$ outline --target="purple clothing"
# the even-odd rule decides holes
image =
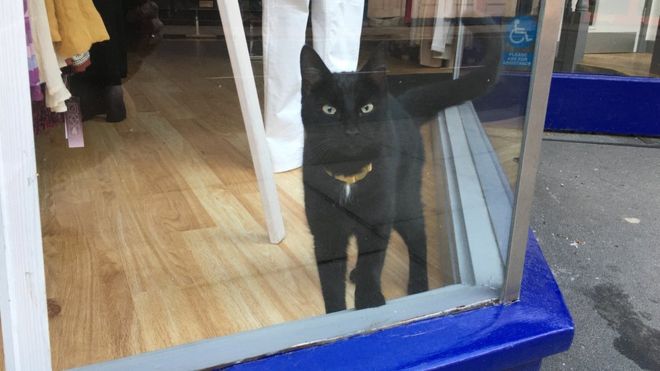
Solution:
[[[33,44],[27,0],[24,0],[24,15],[27,45],[28,57],[29,79],[31,90],[31,96],[33,101],[42,101],[44,98],[40,85],[40,79],[38,66]]]
[[[45,100],[38,101],[32,101],[32,111],[34,130],[35,135],[45,130],[58,125],[64,122],[64,114],[52,112],[50,109],[46,107]]]

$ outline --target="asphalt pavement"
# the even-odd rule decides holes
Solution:
[[[531,223],[572,314],[576,329],[574,342],[570,351],[550,358],[544,361],[542,370],[660,370],[660,199],[660,140],[645,138],[623,138],[600,136],[557,134],[546,134],[543,144]]]

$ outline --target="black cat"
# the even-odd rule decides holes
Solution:
[[[486,91],[496,80],[501,50],[500,35],[489,26],[489,32],[474,33],[475,43],[483,45],[485,50],[480,66],[462,78],[416,87],[395,96],[389,92],[384,48],[380,48],[359,72],[331,73],[312,47],[305,46],[301,53],[302,93],[302,116],[305,132],[303,171],[306,215],[312,235],[326,312],[334,312],[346,309],[345,297],[348,239],[354,234],[358,247],[358,262],[350,276],[355,285],[355,305],[357,309],[379,306],[385,304],[380,282],[387,247],[392,229],[396,230],[406,243],[409,254],[408,294],[414,294],[428,290],[426,238],[421,197],[421,173],[425,156],[418,126],[443,109],[476,97]],[[463,20],[466,25],[492,25],[491,19],[472,18]]]

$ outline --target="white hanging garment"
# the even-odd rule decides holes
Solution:
[[[445,53],[448,45],[451,43],[450,35],[451,27],[451,19],[456,17],[457,13],[456,9],[457,5],[455,0],[437,0],[436,8],[435,21],[431,50],[440,53]]]
[[[300,53],[305,41],[305,34],[309,13],[309,0],[263,0],[263,34],[265,89],[265,106],[264,115],[266,134],[275,172],[284,172],[301,166],[304,135],[301,117],[301,90]],[[312,0],[312,22],[314,47],[331,71],[336,72],[354,71],[357,67],[364,6],[364,0]]]
[[[54,112],[67,112],[65,101],[72,96],[64,84],[60,68],[51,37],[46,8],[44,0],[29,0],[29,6],[30,20],[36,58],[40,73],[41,82],[46,84],[46,91],[45,98],[46,106]]]

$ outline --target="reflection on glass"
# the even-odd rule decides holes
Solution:
[[[344,7],[312,0],[311,23],[308,30],[308,8],[263,8],[254,0],[243,7],[249,49],[263,102],[266,129],[288,236],[280,245],[268,244],[262,208],[227,50],[213,3],[203,1],[191,8],[175,2],[160,2],[165,37],[155,45],[128,54],[128,77],[122,82],[127,119],[109,124],[100,115],[84,122],[85,148],[70,150],[59,129],[48,130],[37,137],[43,227],[49,298],[61,310],[50,319],[55,368],[67,368],[314,317],[336,318],[325,313],[375,308],[369,315],[376,324],[391,308],[405,319],[441,312],[446,299],[468,291],[476,299],[460,305],[497,300],[503,279],[529,80],[536,33],[538,1],[446,2],[370,1],[364,18],[360,0]],[[373,323],[358,323],[358,330],[369,330]],[[412,295],[413,302],[397,300]]]
[[[658,19],[660,15],[660,0],[639,0],[623,2],[614,0],[575,0],[566,2],[560,45],[555,71],[560,72],[575,72],[623,76],[660,77],[660,53],[656,47],[658,38]]]

